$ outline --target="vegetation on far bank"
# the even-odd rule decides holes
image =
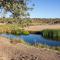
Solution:
[[[26,35],[30,33],[29,32],[24,30],[19,24],[7,24],[3,25],[0,25],[0,35],[2,33],[15,34],[15,35],[24,34]]]
[[[57,40],[55,41],[60,41],[60,30],[59,29],[57,30],[58,29],[53,30],[55,29],[51,30],[53,29],[49,29],[47,30],[43,30],[42,32],[42,36],[48,39]]]

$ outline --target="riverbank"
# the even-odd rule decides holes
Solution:
[[[27,34],[25,35],[29,34],[29,32],[24,30],[20,25],[21,24],[4,24],[0,25],[0,34],[4,33],[11,34],[19,35],[22,34]]]
[[[49,24],[41,25],[33,26],[21,27],[20,24],[4,24],[0,25],[0,33],[5,33],[18,34],[16,35],[23,33],[25,33],[29,34],[28,31],[31,32],[37,32],[35,31],[39,32],[43,30],[49,29],[53,29],[57,30],[55,29],[59,30],[60,28],[60,24],[48,25]],[[26,32],[24,32],[24,31],[25,31]]]
[[[51,25],[45,24],[46,25],[42,25],[32,26],[25,27],[24,29],[28,31],[41,31],[47,29],[60,29],[60,24],[55,24]]]
[[[11,43],[9,39],[1,37],[0,40],[0,59],[3,60],[60,60],[60,52],[57,51],[44,48],[38,48],[31,46],[25,45],[27,44],[17,43],[15,44]]]

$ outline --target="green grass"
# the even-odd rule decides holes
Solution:
[[[51,39],[55,40],[60,41],[60,30],[44,30],[42,31],[43,35],[42,36],[48,39]]]
[[[6,24],[4,25],[0,25],[0,34],[3,33],[13,34],[18,35],[23,34],[27,35],[25,34],[29,34],[29,32],[28,31],[24,31],[24,29],[18,24]]]
[[[29,32],[27,31],[23,31],[22,34],[25,35],[29,35]]]
[[[8,24],[4,25],[0,25],[0,33],[9,33],[16,34],[19,30],[20,32],[20,27],[17,25],[11,24]]]

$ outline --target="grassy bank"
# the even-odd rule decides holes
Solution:
[[[51,30],[43,30],[42,33],[43,35],[42,36],[48,39],[52,39],[55,40],[60,41],[60,30],[53,30],[49,29]]]
[[[15,34],[15,35],[24,34],[26,35],[30,33],[28,31],[24,31],[24,29],[18,24],[6,24],[4,25],[0,25],[0,35],[2,33]]]
[[[60,47],[58,46],[51,46],[40,44],[36,44],[36,43],[32,45],[29,44],[23,40],[20,40],[12,39],[9,41],[13,44],[21,43],[29,46],[33,46],[37,48],[43,48],[55,50],[60,52]]]
[[[36,44],[38,45],[33,45],[34,47],[41,48],[45,48],[55,50],[60,52],[60,46],[51,46],[40,44]]]

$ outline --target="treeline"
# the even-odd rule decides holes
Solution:
[[[16,23],[16,19],[10,18],[0,18],[0,23],[7,23],[5,24],[10,23],[10,24],[14,22]]]
[[[22,19],[10,18],[0,18],[0,23],[4,23],[9,24],[7,23],[12,24],[17,23],[21,24],[24,23],[28,23],[32,21],[29,19]]]
[[[18,23],[20,24],[25,23],[29,24],[30,23],[42,23],[55,24],[59,24],[60,23],[60,19],[58,18],[52,19],[51,17],[50,19],[44,18],[28,18],[24,19],[26,18],[22,19],[18,19],[14,18],[15,19],[11,18],[0,18],[0,23],[4,23],[8,24],[9,22],[9,24]]]
[[[40,22],[44,23],[55,24],[60,23],[60,18],[32,18],[32,22],[35,22],[40,23]]]

